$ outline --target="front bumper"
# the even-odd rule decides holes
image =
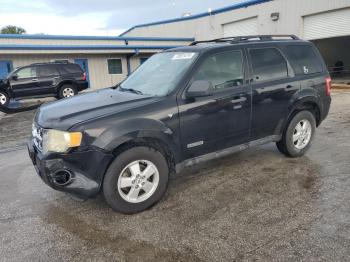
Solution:
[[[36,148],[31,140],[28,144],[28,149],[29,155],[40,178],[49,186],[56,190],[63,191],[84,199],[96,196],[100,191],[104,175],[109,164],[112,159],[113,155],[105,152],[97,148],[88,148],[83,151],[75,151],[64,154],[57,154],[59,153],[45,155],[41,154]],[[68,183],[64,185],[60,185],[55,182],[54,177],[56,173],[63,170],[66,170],[72,175]]]

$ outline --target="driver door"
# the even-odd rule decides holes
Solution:
[[[252,94],[250,86],[246,80],[245,73],[247,67],[243,49],[235,49],[228,51],[214,54],[207,57],[199,66],[194,74],[190,83],[197,80],[210,81],[214,89],[213,95],[191,99],[184,98],[178,99],[182,145],[183,151],[186,159],[191,158],[245,143],[249,140],[251,112],[251,100]]]
[[[20,69],[16,72],[14,74],[15,78],[10,79],[10,83],[14,97],[19,97],[32,96],[38,94],[38,90],[40,89],[38,83],[37,72],[36,67],[30,66],[29,67],[25,67]]]

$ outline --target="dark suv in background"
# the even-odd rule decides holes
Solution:
[[[114,210],[129,213],[139,212],[151,206],[159,200],[166,191],[169,175],[180,171],[184,167],[251,147],[275,141],[279,151],[289,157],[300,157],[310,148],[316,129],[327,116],[331,103],[329,73],[318,51],[312,43],[301,40],[294,36],[246,36],[218,39],[193,43],[189,46],[172,49],[154,55],[143,64],[120,85],[41,106],[34,119],[32,138],[28,145],[29,153],[39,175],[50,187],[84,198],[92,197],[102,191],[107,202]]]
[[[53,96],[60,99],[70,97],[76,95],[78,92],[88,88],[88,84],[85,73],[78,64],[68,63],[37,63],[15,69],[4,80],[0,80],[0,106],[6,107],[8,104],[10,99],[16,98],[17,99],[46,97]]]

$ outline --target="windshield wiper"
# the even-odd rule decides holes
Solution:
[[[124,88],[120,86],[119,85],[119,89],[122,91],[132,92],[133,93],[143,95],[143,92],[142,92],[138,90],[136,90],[132,88]]]

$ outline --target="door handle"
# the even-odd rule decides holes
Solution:
[[[289,89],[293,87],[292,85],[287,85],[286,88]]]
[[[235,97],[232,101],[231,99],[231,103],[235,104],[238,103],[244,102],[248,99],[245,97]]]
[[[37,79],[32,79],[31,81],[35,82],[39,80]]]

